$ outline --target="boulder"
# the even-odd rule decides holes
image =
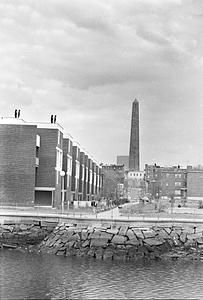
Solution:
[[[113,236],[114,235],[106,232],[101,232],[100,237],[100,238],[105,239],[111,240]]]
[[[130,239],[132,239],[136,238],[136,237],[132,229],[128,229],[126,235],[130,241]]]
[[[163,243],[163,241],[161,241],[155,238],[146,238],[148,239],[144,239],[143,241],[146,245],[147,244],[151,246],[156,246],[164,244]]]
[[[141,230],[137,228],[132,228],[133,231],[137,238],[142,239],[144,239],[144,236]]]
[[[128,226],[121,226],[119,231],[119,235],[121,235],[125,236],[127,232],[128,228]]]
[[[143,231],[143,234],[145,239],[148,238],[154,238],[156,236],[156,232],[152,230],[146,230],[148,231]]]
[[[69,241],[79,241],[80,239],[80,235],[79,237],[78,233],[75,234],[71,236],[70,235]]]
[[[82,245],[82,247],[86,247],[89,246],[90,242],[89,240],[85,240]]]
[[[200,231],[199,233],[189,234],[187,234],[187,239],[191,240],[195,240],[201,238],[202,238],[202,234]]]
[[[93,247],[106,247],[108,242],[108,239],[103,239],[97,238],[99,239],[92,239],[91,242],[90,246]]]
[[[126,237],[125,237],[121,235],[114,235],[114,236],[111,242],[115,244],[124,244],[126,240]]]
[[[81,238],[82,240],[86,240],[88,237],[88,233],[87,229],[83,229],[81,233]]]
[[[118,228],[114,228],[110,227],[112,228],[106,230],[106,232],[112,234],[116,235],[118,232]]]
[[[181,233],[180,238],[179,236],[179,240],[183,243],[187,242],[186,241],[186,234],[185,233]]]
[[[138,246],[140,244],[137,238],[135,236],[135,238],[128,240],[124,243],[127,245],[133,245]]]

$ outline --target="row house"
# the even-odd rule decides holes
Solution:
[[[65,206],[69,207],[70,203],[76,206],[91,206],[99,196],[101,189],[101,167],[81,148],[79,144],[74,142],[72,136],[65,133],[63,128],[58,124],[52,121],[49,123],[30,123],[18,118],[6,118],[2,117],[0,120],[0,206],[38,206],[61,207],[63,200]]]

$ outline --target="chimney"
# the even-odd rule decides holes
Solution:
[[[54,123],[56,123],[56,114],[54,117]]]
[[[18,119],[20,116],[20,110],[18,110]]]
[[[15,109],[15,118],[17,118],[17,109]]]
[[[51,123],[53,123],[53,115],[51,115]]]

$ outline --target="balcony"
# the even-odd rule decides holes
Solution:
[[[39,159],[40,158],[36,157],[36,166],[38,169],[39,165]]]

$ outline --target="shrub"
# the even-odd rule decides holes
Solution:
[[[203,209],[203,201],[201,199],[198,204],[198,207],[199,209]]]

